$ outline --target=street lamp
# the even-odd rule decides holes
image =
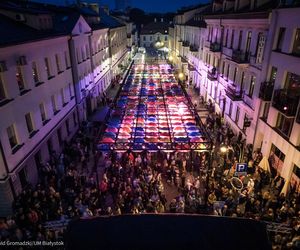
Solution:
[[[228,149],[226,145],[222,145],[220,148],[221,153],[225,153],[223,154],[227,153]]]
[[[181,71],[178,76],[180,80],[183,80],[184,79],[184,75]]]

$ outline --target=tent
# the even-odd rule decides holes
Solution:
[[[285,180],[284,186],[283,187],[281,191],[281,195],[283,192],[284,196],[286,196],[289,190],[290,182],[290,181]]]
[[[259,167],[268,172],[271,173],[269,162],[266,156],[264,156],[258,165]]]

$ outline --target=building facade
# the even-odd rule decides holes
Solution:
[[[282,175],[285,179],[290,181],[292,186],[296,186],[299,192],[300,186],[299,172],[300,170],[300,112],[299,106],[300,90],[300,27],[300,22],[298,17],[300,13],[300,8],[285,8],[283,7],[272,11],[272,19],[270,25],[270,36],[268,37],[267,48],[269,52],[264,59],[266,62],[265,75],[261,82],[259,96],[261,102],[254,146],[261,149],[263,154],[271,158],[273,168]]]
[[[241,133],[247,144],[253,144],[255,149],[260,149],[264,155],[273,162],[272,167],[274,171],[280,173],[287,181],[291,181],[293,187],[300,188],[300,171],[299,166],[300,156],[299,147],[300,143],[299,110],[299,39],[300,35],[299,27],[300,23],[298,18],[300,11],[297,7],[297,1],[282,1],[226,0],[220,1],[215,0],[205,8],[196,7],[188,10],[179,11],[174,20],[174,27],[170,27],[170,56],[174,65],[178,67],[178,71],[184,73],[186,82],[191,83],[200,89],[200,93],[206,102],[210,102],[214,105],[216,112],[221,113],[225,120],[236,133]],[[190,44],[196,44],[199,49],[196,54],[191,51]],[[189,25],[196,21],[205,20],[205,25]]]
[[[86,120],[88,116],[96,109],[99,99],[110,84],[113,78],[122,72],[117,66],[127,60],[127,52],[126,25],[119,22],[107,13],[102,13],[96,5],[81,7],[63,7],[57,11],[57,7],[30,2],[22,3],[18,6],[5,3],[0,3],[0,25],[3,35],[0,41],[0,118],[0,172],[0,216],[5,216],[11,213],[12,202],[19,193],[30,184],[34,186],[38,183],[42,166],[52,158],[58,157],[63,147],[64,141],[70,140],[78,129],[81,122]]]
[[[168,30],[170,23],[165,21],[164,20],[163,18],[159,19],[155,18],[154,21],[146,25],[141,29],[140,34],[140,46],[143,47],[147,48],[154,47],[167,47],[169,42],[169,30]],[[158,42],[162,44],[157,45]]]

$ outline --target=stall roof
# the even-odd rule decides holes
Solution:
[[[178,82],[175,77],[174,71],[169,64],[135,64],[134,65],[120,90],[115,104],[106,122],[106,127],[99,139],[98,149],[103,151],[108,150],[114,150],[125,151],[127,150],[140,151],[146,150],[151,151],[165,150],[188,151],[194,150],[205,151],[210,151],[212,147],[211,139],[200,119],[184,88]]]

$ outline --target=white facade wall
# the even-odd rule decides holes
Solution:
[[[1,116],[0,123],[0,138],[2,150],[0,165],[0,186],[6,187],[1,189],[10,192],[2,195],[10,198],[0,203],[0,209],[4,214],[9,213],[12,199],[12,189],[8,187],[10,182],[14,189],[14,193],[19,193],[22,188],[19,177],[19,172],[24,168],[27,181],[33,184],[37,184],[38,169],[37,163],[34,159],[34,155],[40,150],[48,147],[46,146],[48,139],[53,140],[53,150],[59,152],[62,145],[54,142],[57,138],[57,130],[61,129],[62,140],[66,140],[74,134],[77,128],[72,122],[75,105],[73,82],[69,54],[67,37],[60,37],[26,44],[22,44],[10,47],[0,48],[0,61],[5,61],[8,70],[0,73],[3,81],[7,99],[12,99],[10,102],[0,107]],[[27,64],[21,66],[22,74],[27,92],[21,95],[16,79],[16,61],[21,56],[25,56]],[[11,148],[7,132],[7,128],[13,124],[17,139],[17,144],[20,145],[18,150]],[[31,115],[32,121],[35,132],[30,135],[28,131],[25,116],[29,112]],[[39,81],[38,84],[34,82],[32,71],[32,63],[36,62]],[[43,123],[39,106],[42,102],[45,108],[47,123]],[[51,77],[49,78],[45,69],[45,58],[48,58]],[[42,155],[42,161],[46,162],[49,158],[50,152],[46,149]],[[52,104],[51,96],[54,96],[57,110],[55,113]],[[69,120],[69,135],[66,131],[66,120]],[[56,54],[59,58],[59,70],[57,69],[56,60]],[[67,55],[68,64],[66,66],[65,55]]]
[[[92,31],[90,27],[81,16],[69,36],[53,37],[44,40],[0,48],[0,60],[5,62],[7,69],[0,72],[0,76],[4,87],[6,99],[0,101],[0,141],[0,215],[5,216],[11,213],[11,205],[14,198],[23,188],[20,177],[24,174],[27,182],[34,185],[38,182],[39,164],[48,162],[50,155],[54,150],[57,154],[61,152],[63,141],[68,140],[74,135],[78,128],[79,123],[87,118],[88,114],[97,107],[97,100],[108,87],[113,77],[120,72],[118,65],[129,58],[127,51],[126,25],[112,29],[105,28]],[[25,91],[20,92],[16,77],[17,61],[21,57],[26,59],[26,63],[20,67],[24,81]],[[10,144],[7,128],[13,126],[17,140],[17,146],[12,148]],[[34,129],[34,133],[29,134],[24,116],[30,112]],[[34,81],[32,65],[35,61],[37,69],[38,81]],[[40,103],[44,104],[46,119],[42,121]],[[46,69],[45,59],[47,57],[49,75]]]
[[[154,34],[145,34],[141,35],[141,37],[140,41],[141,47],[154,47],[156,42],[159,41],[164,42],[165,46],[168,47],[169,36],[168,33],[163,34],[159,32],[158,32]]]
[[[206,34],[206,38],[204,52],[204,60],[206,64],[206,79],[204,83],[205,90],[201,91],[206,100],[210,100],[216,104],[216,110],[221,113],[224,110],[226,120],[237,133],[241,132],[249,143],[253,143],[254,139],[260,104],[259,93],[260,84],[265,75],[262,71],[262,64],[258,65],[254,63],[258,40],[258,34],[261,33],[266,37],[268,28],[268,18],[259,18],[255,19],[239,19],[239,23],[234,19],[222,19],[223,35],[219,19],[205,19],[208,25]],[[249,50],[249,55],[250,63],[238,63],[231,59],[233,51],[238,49],[240,43],[240,51],[245,52],[246,48],[247,38],[249,32],[251,32],[251,40]],[[233,100],[225,93],[228,86],[235,86],[237,91],[243,90],[242,98],[238,100]],[[218,75],[217,79],[210,81],[207,77],[207,73],[211,71],[214,67],[217,69]],[[212,53],[210,46],[216,43],[223,49]],[[244,129],[244,120],[245,116],[252,122],[249,128]],[[251,79],[255,79],[253,93],[249,95]],[[231,34],[234,29],[234,39],[231,43]],[[239,113],[238,120],[236,120],[236,113],[239,108]],[[240,31],[242,31],[241,41],[239,42],[240,36]],[[237,71],[236,75],[234,80],[235,67]],[[230,113],[230,103],[232,103],[231,114]],[[228,65],[229,67],[229,73],[227,78]],[[223,63],[225,63],[224,69],[223,73]],[[226,102],[224,107],[224,97]],[[252,59],[250,55],[254,55]],[[226,43],[227,36],[227,45]]]
[[[111,78],[114,79],[117,75],[121,73],[121,68],[118,66],[125,63],[127,63],[130,56],[130,52],[127,48],[127,29],[125,25],[116,28],[110,29],[109,35],[110,47],[110,54],[111,58],[110,62],[111,70]]]
[[[272,66],[277,68],[277,72],[273,90],[284,88],[288,71],[300,76],[300,58],[295,56],[291,55],[296,32],[296,29],[300,27],[300,19],[299,21],[300,8],[291,8],[289,9],[284,9],[274,10],[272,13],[271,31],[273,37],[269,39],[270,54],[268,63],[268,67],[266,67],[266,81],[270,80],[269,79]],[[300,143],[300,124],[296,121],[296,117],[292,117],[294,120],[289,137],[283,136],[274,129],[277,125],[278,116],[281,112],[273,107],[271,102],[271,106],[269,110],[267,120],[259,119],[258,121],[257,134],[255,144],[256,148],[260,146],[264,155],[269,156],[271,153],[272,144],[276,146],[285,156],[284,162],[280,164],[278,170],[283,177],[288,180],[292,179],[292,185],[298,180],[298,189],[299,187],[299,179],[296,180],[293,170],[295,165],[300,167],[300,153],[299,149]],[[275,51],[278,39],[278,35],[280,26],[286,29],[283,41],[281,53]],[[260,116],[262,116],[263,109],[266,102],[262,102]],[[298,113],[299,111],[299,101],[298,103]]]

